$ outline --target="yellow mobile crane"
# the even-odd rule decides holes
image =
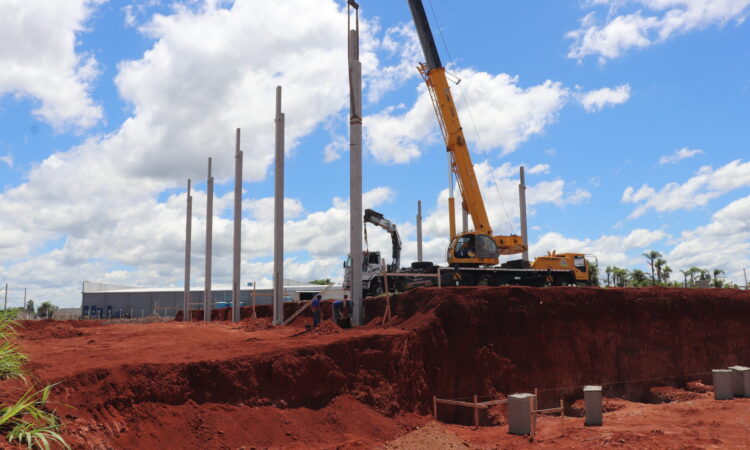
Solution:
[[[509,255],[521,253],[526,250],[520,235],[494,235],[484,204],[460,121],[446,76],[446,70],[442,65],[421,0],[408,0],[411,11],[426,62],[420,64],[418,68],[425,81],[432,100],[450,159],[450,168],[456,179],[463,199],[462,207],[470,214],[475,230],[456,233],[453,198],[449,198],[450,243],[447,253],[447,263],[454,268],[453,276],[457,284],[467,285],[480,284],[496,285],[503,284],[545,285],[587,284],[591,282],[589,266],[583,254],[566,253],[558,254],[551,252],[546,256],[538,258],[530,265],[520,260],[507,263],[500,267],[496,267],[499,262],[499,255]],[[432,271],[431,263],[413,263],[411,271],[417,270]]]

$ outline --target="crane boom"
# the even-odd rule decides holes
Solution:
[[[402,247],[402,243],[396,225],[387,219],[381,214],[371,209],[365,209],[364,222],[373,224],[382,228],[388,232],[391,236],[392,242],[392,262],[389,268],[389,271],[397,271],[400,267],[400,255]]]
[[[430,93],[445,141],[446,149],[450,153],[451,169],[456,176],[463,201],[463,206],[470,215],[474,226],[473,233],[464,242],[471,242],[473,246],[480,246],[481,234],[490,237],[497,248],[495,254],[491,256],[488,245],[484,245],[484,251],[480,252],[478,247],[474,257],[458,256],[457,245],[461,245],[455,236],[450,236],[453,240],[448,256],[449,263],[456,257],[463,258],[466,264],[498,264],[497,255],[521,253],[525,249],[519,236],[493,236],[491,227],[461,124],[446,76],[446,71],[441,62],[421,0],[408,0],[426,62],[419,66],[419,70],[423,77]]]

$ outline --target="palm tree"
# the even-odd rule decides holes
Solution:
[[[688,269],[688,273],[691,281],[691,286],[694,287],[695,279],[697,275],[698,277],[701,273],[701,269],[695,266],[693,266]]]
[[[612,266],[608,266],[605,268],[605,272],[607,276],[607,287],[610,287],[611,285],[611,277],[613,272],[613,268]]]
[[[631,283],[633,287],[639,287],[643,286],[647,284],[647,275],[643,271],[638,269],[634,269],[631,273]]]
[[[684,277],[684,287],[687,287],[687,279],[690,274],[690,271],[688,270],[680,270]]]
[[[662,277],[663,268],[666,264],[666,260],[662,259],[663,258],[659,258],[654,262],[654,266],[656,270],[656,278],[659,283],[663,282]]]
[[[656,260],[662,257],[662,255],[659,251],[652,250],[648,252],[641,255],[646,258],[649,263],[651,270],[652,285],[655,285],[654,266]]]
[[[713,272],[713,279],[714,287],[716,288],[720,288],[723,286],[723,282],[724,281],[719,278],[725,275],[725,271],[721,269],[714,269]]]
[[[670,266],[666,265],[663,266],[662,271],[663,282],[668,283],[669,283],[670,277],[672,270]]]

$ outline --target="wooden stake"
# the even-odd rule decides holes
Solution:
[[[433,396],[433,412],[434,418],[436,421],[438,417],[437,406],[437,401],[436,396]]]
[[[535,401],[534,397],[533,397],[529,399],[530,405],[530,441],[533,442],[535,438],[535,410],[534,405]]]
[[[560,399],[561,420],[561,430],[563,438],[565,436],[564,419],[565,418],[564,407],[563,399]]]
[[[537,423],[538,411],[538,390],[536,387],[534,390],[534,399],[533,404],[535,413],[534,416],[534,431],[536,432]]]
[[[479,411],[477,403],[478,403],[478,397],[476,394],[473,396],[474,402],[474,423],[475,429],[479,429]]]
[[[390,296],[388,284],[388,275],[384,273],[383,275],[384,279],[384,283],[386,299],[386,306],[383,318],[381,323],[384,324],[391,319],[391,315],[390,300]]]

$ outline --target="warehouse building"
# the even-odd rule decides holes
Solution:
[[[120,318],[128,317],[135,318],[156,315],[163,317],[174,317],[183,306],[184,288],[141,288],[99,283],[83,282],[81,313],[83,317]],[[284,301],[292,302],[311,299],[317,294],[325,290],[327,286],[306,283],[284,279]],[[241,289],[240,301],[242,306],[251,306],[254,298],[256,305],[272,304],[272,289],[246,287]],[[211,295],[212,308],[231,307],[232,293],[231,289],[213,289]],[[204,289],[191,288],[191,303],[193,309],[203,309]],[[344,292],[342,286],[338,284],[333,286],[323,294],[323,299],[336,299],[343,298]]]

